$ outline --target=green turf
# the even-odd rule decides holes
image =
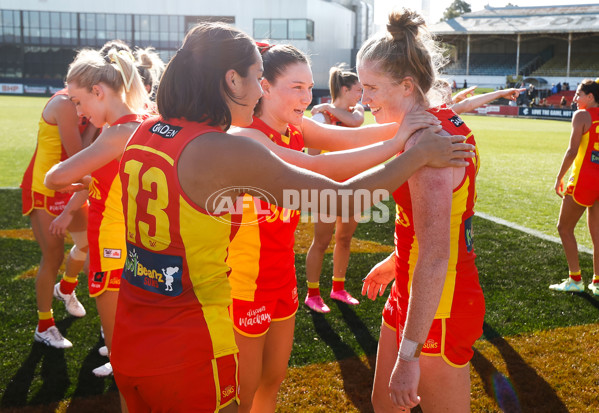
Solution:
[[[85,286],[79,286],[79,296],[89,313],[84,319],[66,318],[63,305],[55,304],[55,316],[59,326],[76,346],[64,352],[33,344],[32,336],[36,321],[34,279],[20,279],[15,276],[39,263],[40,255],[37,243],[30,241],[0,238],[0,408],[56,402],[67,398],[104,393],[114,388],[113,379],[96,379],[90,371],[105,361],[96,353],[99,346],[99,322],[93,301],[87,296]],[[503,336],[564,326],[597,322],[599,314],[599,300],[587,294],[562,294],[549,291],[547,285],[563,277],[568,269],[560,246],[475,217],[475,244],[481,281],[486,296],[487,308],[485,337]],[[478,210],[553,235],[560,201],[553,192],[553,179],[567,145],[570,125],[566,122],[466,116],[465,120],[474,131],[480,148],[482,166],[479,175],[479,193]],[[297,315],[296,335],[290,364],[298,366],[375,352],[384,299],[371,302],[364,299],[356,308],[327,301],[333,311],[326,315],[311,314],[302,303]],[[17,187],[34,148],[37,123],[45,99],[31,98],[0,97],[0,107],[7,116],[0,128],[1,156],[0,186]],[[0,229],[29,227],[29,221],[20,216],[20,194],[18,190],[0,190]],[[387,254],[352,254],[347,285],[348,290],[359,298],[362,277]],[[393,245],[393,221],[382,224],[359,224],[356,237]],[[296,261],[300,301],[305,296],[304,255],[298,255]],[[592,271],[591,256],[581,253],[581,264],[586,282]],[[323,268],[324,275],[332,272],[332,256],[327,254]],[[579,237],[585,245],[590,245],[582,222]],[[322,291],[330,289],[330,276],[322,276]]]
[[[42,110],[48,98],[16,96],[0,96],[0,113],[4,114],[0,127],[0,187],[16,187],[20,184],[21,179],[35,149],[38,124]]]
[[[473,131],[478,144],[481,160],[481,166],[477,179],[478,198],[476,210],[558,237],[556,226],[561,200],[554,192],[554,182],[569,141],[570,123],[561,121],[474,116],[463,116],[464,120]],[[576,234],[581,245],[591,248],[592,245],[584,217],[579,223]]]
[[[0,238],[0,349],[0,409],[17,406],[55,403],[68,398],[102,394],[115,389],[113,378],[97,379],[90,371],[105,361],[96,351],[100,345],[99,322],[93,301],[87,296],[85,285],[80,285],[78,294],[89,314],[80,320],[67,317],[63,305],[54,304],[55,316],[59,327],[75,345],[72,349],[61,351],[33,343],[32,337],[36,322],[34,279],[19,279],[16,275],[38,264],[40,257],[38,245],[32,241]],[[478,256],[477,262],[487,305],[485,338],[513,335],[563,326],[594,323],[599,315],[599,300],[587,293],[577,294],[551,292],[547,288],[549,283],[559,280],[568,270],[560,246],[475,217],[475,245]],[[296,331],[290,365],[301,366],[317,362],[343,359],[353,355],[375,354],[384,297],[372,302],[360,296],[361,280],[373,266],[387,254],[352,254],[346,288],[363,302],[355,308],[325,298],[331,308],[331,313],[324,315],[312,313],[301,303],[297,314]],[[17,220],[20,204],[17,190],[0,190],[0,210],[9,212],[12,218],[0,222],[0,229],[28,226],[27,220]],[[357,237],[392,245],[393,221],[384,224],[363,223],[358,226]],[[300,302],[305,297],[304,254],[296,256]],[[591,256],[581,253],[581,263],[584,275],[592,272]],[[332,274],[332,255],[327,253],[323,267],[323,274]],[[328,291],[331,286],[330,276],[323,276],[321,280],[322,292]]]

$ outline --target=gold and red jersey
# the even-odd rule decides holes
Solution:
[[[228,313],[231,297],[226,260],[231,231],[230,214],[212,215],[188,197],[179,184],[178,163],[183,150],[193,139],[201,139],[203,134],[223,131],[207,124],[172,118],[167,120],[155,115],[143,122],[129,141],[120,164],[120,176],[123,194],[122,200],[126,224],[127,258],[123,273],[118,305],[111,361],[115,370],[129,376],[148,376],[171,372],[238,352],[233,333],[233,325]]]
[[[231,269],[230,280],[233,298],[248,301],[269,299],[281,288],[289,285],[290,280],[295,280],[294,233],[300,218],[300,212],[283,208],[270,204],[264,200],[245,195],[238,203],[233,218],[234,232],[230,247],[227,262]],[[270,127],[256,116],[250,128],[260,130],[275,143],[280,146],[299,151],[304,147],[303,137],[299,129],[292,125],[288,125],[287,133],[282,135]]]
[[[31,191],[43,194],[50,197],[54,197],[55,191],[48,188],[43,184],[46,174],[52,166],[67,158],[67,154],[63,146],[59,131],[58,125],[47,122],[44,118],[43,109],[38,125],[37,145],[33,156],[26,170],[20,186],[23,190]],[[82,134],[88,124],[86,117],[79,117],[79,130]],[[46,107],[51,100],[60,95],[68,95],[67,90],[63,89],[56,93],[49,99],[44,108]]]
[[[454,315],[468,314],[472,309],[473,304],[477,309],[484,300],[478,278],[473,246],[472,220],[476,198],[475,180],[479,167],[478,150],[476,150],[476,157],[469,159],[462,182],[453,191],[451,213],[450,241],[451,240],[449,265],[440,302],[434,318],[447,318]],[[412,203],[410,193],[409,183],[406,182],[392,194],[396,202],[395,240],[396,268],[396,281],[393,287],[398,298],[399,305],[407,307],[412,279],[418,256],[418,240],[414,231]],[[443,129],[452,135],[462,135],[466,137],[466,142],[475,145],[474,135],[460,117],[450,109],[441,107],[428,110],[441,121]]]
[[[329,125],[330,124],[338,126],[349,127],[349,126],[344,123],[328,111],[324,111],[328,116],[330,121]]]
[[[577,155],[574,162],[571,175],[568,181],[568,186],[574,187],[571,191],[574,200],[579,204],[586,207],[590,207],[598,200],[599,190],[599,107],[585,109],[591,116],[591,126],[587,132],[582,136]]]
[[[104,272],[123,268],[125,261],[125,227],[121,197],[121,185],[118,173],[119,169],[119,159],[114,159],[109,162],[91,174],[92,181],[89,187],[89,209],[87,233],[89,246],[89,272]],[[143,116],[135,114],[122,116],[110,126],[132,122],[142,123]]]

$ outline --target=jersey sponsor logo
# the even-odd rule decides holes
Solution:
[[[456,115],[449,119],[456,127],[458,127],[465,123],[464,122],[458,115]]]
[[[173,255],[159,254],[154,253],[128,243],[127,246],[128,253],[123,272],[123,276],[129,283],[147,291],[167,296],[179,296],[182,292],[182,277],[183,271],[182,267],[183,261],[182,257]]]
[[[150,127],[150,132],[161,136],[168,139],[176,137],[176,134],[183,128],[180,126],[176,126],[172,125],[162,122],[158,122]]]
[[[106,272],[95,272],[93,275],[93,281],[99,283],[103,283]]]
[[[429,339],[424,343],[423,348],[424,349],[428,349],[430,350],[439,348],[439,346],[438,342],[433,339]]]
[[[245,316],[239,317],[238,323],[240,327],[244,327],[256,325],[260,325],[266,322],[269,323],[271,322],[271,314],[266,312],[266,306],[261,307],[256,309],[249,310]]]
[[[467,251],[468,253],[472,252],[473,248],[473,234],[472,221],[472,217],[470,217],[464,221],[464,232],[465,240]]]
[[[49,212],[59,214],[63,211],[64,211],[65,207],[66,206],[64,201],[59,201],[52,204],[49,204],[48,207]],[[43,203],[40,205],[35,205],[38,206],[42,206],[43,208]]]
[[[594,163],[599,164],[599,151],[592,151],[591,154],[591,162]]]
[[[122,250],[120,249],[116,249],[104,248],[103,251],[103,257],[105,258],[120,259],[122,255]]]

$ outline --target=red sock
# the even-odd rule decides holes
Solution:
[[[582,280],[581,273],[580,271],[579,271],[575,273],[571,272],[570,271],[569,276],[573,281],[577,282],[579,282]]]
[[[63,277],[63,278],[60,282],[60,290],[62,294],[68,295],[72,294],[78,284],[78,282],[76,278],[74,282],[67,279],[67,278],[71,278],[69,277]]]
[[[333,280],[332,291],[335,292],[343,290],[345,290],[345,278],[337,278],[333,277]]]
[[[308,282],[310,281],[307,282],[308,288],[308,297],[319,296],[320,296],[319,282]]]
[[[55,325],[55,322],[53,316],[52,318],[38,321],[38,332],[42,332]]]

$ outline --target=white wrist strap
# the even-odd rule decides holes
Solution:
[[[423,345],[422,343],[418,343],[403,337],[400,346],[398,355],[400,359],[407,361],[418,361]]]

